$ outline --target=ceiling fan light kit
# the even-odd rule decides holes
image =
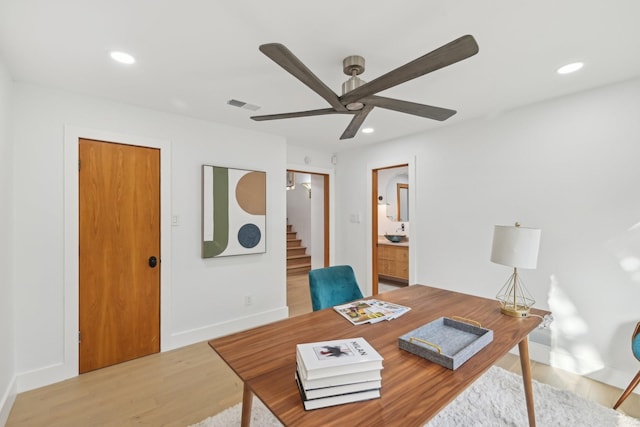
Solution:
[[[454,110],[378,96],[377,93],[468,58],[476,54],[479,49],[473,36],[465,35],[441,47],[387,73],[369,82],[364,81],[357,76],[365,71],[365,61],[363,57],[356,55],[349,56],[343,60],[343,72],[351,77],[342,84],[342,96],[338,97],[336,93],[325,84],[288,49],[282,44],[274,43],[264,44],[259,47],[260,51],[327,101],[331,108],[268,115],[252,116],[252,120],[261,121],[332,114],[350,114],[354,116],[339,139],[353,138],[373,108],[377,107],[440,121],[446,120],[457,112]]]

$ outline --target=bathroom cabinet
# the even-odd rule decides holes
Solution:
[[[378,243],[378,274],[379,276],[397,281],[408,283],[409,276],[408,271],[408,257],[409,247],[406,245]]]

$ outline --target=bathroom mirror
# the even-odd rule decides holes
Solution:
[[[381,178],[385,180],[384,187],[384,199],[386,206],[386,215],[391,221],[400,222],[405,222],[409,221],[408,206],[409,206],[408,185],[408,181],[407,166],[388,169],[389,175],[385,176],[381,174]]]
[[[405,183],[397,183],[397,194],[396,198],[397,202],[397,221],[409,221],[409,203],[408,190],[409,186]]]

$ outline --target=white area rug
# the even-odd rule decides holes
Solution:
[[[493,367],[428,423],[425,427],[518,427],[528,425],[528,421],[522,381],[521,377],[498,367]],[[626,416],[618,412],[580,397],[573,393],[559,389],[534,381],[533,386],[537,426],[542,427],[556,426],[561,427],[640,427],[640,420]],[[240,403],[218,414],[191,427],[231,427],[240,425]],[[259,400],[254,398],[251,425],[257,427],[281,427],[282,425],[264,406]]]

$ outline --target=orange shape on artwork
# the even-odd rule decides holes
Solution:
[[[255,172],[250,172],[241,177],[236,187],[236,199],[240,207],[249,214],[258,215],[266,215],[266,172]]]

